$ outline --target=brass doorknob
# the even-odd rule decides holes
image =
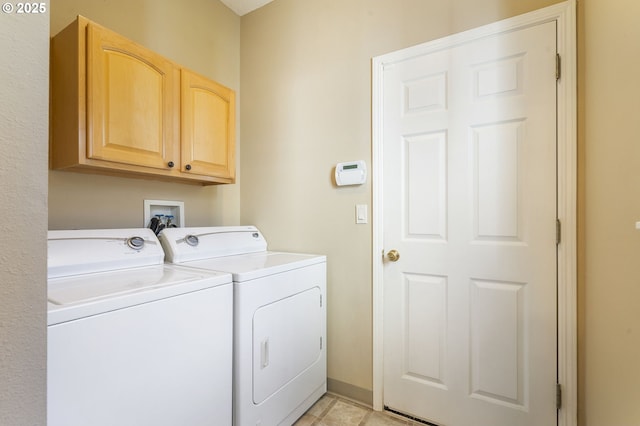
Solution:
[[[388,259],[393,262],[395,262],[399,260],[400,256],[399,252],[397,250],[393,249],[392,248],[387,254]]]

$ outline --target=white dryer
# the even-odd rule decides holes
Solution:
[[[267,242],[257,228],[250,226],[232,227],[182,228],[165,229],[160,235],[167,261],[203,270],[232,272],[234,285],[234,426],[261,426],[291,425],[326,392],[326,256],[267,251]]]
[[[148,229],[48,231],[48,311],[47,412],[49,426],[119,426],[232,425],[232,278],[230,274],[200,271],[165,264],[163,250],[154,233]]]

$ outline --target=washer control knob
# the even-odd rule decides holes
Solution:
[[[145,243],[144,238],[138,236],[134,236],[127,239],[126,242],[127,246],[132,249],[137,250],[141,250],[144,246]]]

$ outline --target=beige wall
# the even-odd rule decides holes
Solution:
[[[581,0],[580,23],[580,141],[583,154],[583,218],[581,298],[580,369],[581,389],[580,412],[583,425],[594,426],[607,425],[634,426],[640,424],[640,231],[635,230],[635,222],[640,221],[640,84],[640,2],[633,0]]]
[[[360,187],[334,187],[331,180],[332,169],[336,162],[363,159],[371,166],[371,57],[553,4],[558,0],[515,1],[511,0],[348,0],[278,0],[242,18],[241,75],[242,92],[241,127],[243,134],[241,216],[242,222],[255,224],[261,228],[274,249],[301,250],[328,254],[328,371],[330,387],[371,403],[372,377],[372,323],[371,226],[355,224],[355,204],[368,204],[371,209],[371,181]]]
[[[0,245],[0,425],[23,426],[45,425],[46,416],[46,267],[48,118],[48,50],[49,20],[48,12],[42,15],[21,15],[0,13],[0,20],[0,138]]]
[[[51,0],[51,35],[55,35],[81,14],[141,44],[182,65],[238,91],[240,74],[240,18],[218,0],[165,1],[149,0],[113,0],[109,1],[87,0]],[[240,178],[235,185],[201,186],[145,180],[79,174],[63,171],[51,171],[49,182],[49,229],[128,227],[143,227],[143,199],[185,201],[185,221],[188,226],[231,225],[238,224],[240,212]],[[237,146],[241,145],[238,131]]]

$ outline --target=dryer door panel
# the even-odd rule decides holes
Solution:
[[[320,359],[322,344],[322,320],[321,291],[319,287],[315,287],[261,307],[256,310],[253,317],[253,403],[258,405]]]

